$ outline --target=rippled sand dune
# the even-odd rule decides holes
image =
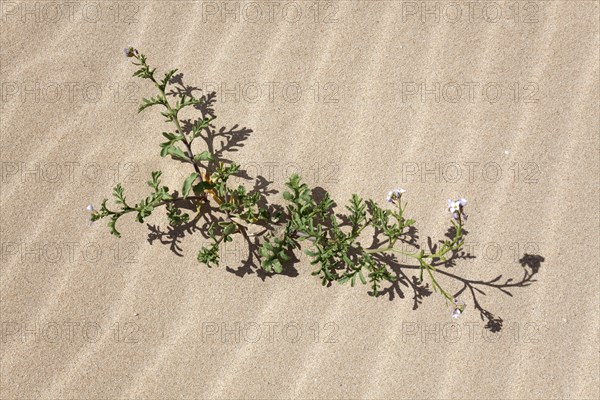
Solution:
[[[482,399],[599,398],[599,86],[599,2],[591,1],[450,2],[446,1],[132,1],[64,2],[3,0],[0,4],[1,147],[0,394],[1,399],[165,398]],[[375,299],[363,285],[322,287],[307,259],[301,256],[293,276],[260,277],[255,266],[243,264],[249,253],[241,240],[226,245],[219,268],[208,269],[196,261],[196,252],[207,240],[197,233],[172,240],[125,216],[119,222],[122,239],[110,236],[104,221],[89,225],[86,204],[98,205],[120,181],[132,202],[147,197],[150,172],[161,168],[166,186],[177,188],[191,171],[184,165],[159,156],[160,133],[170,128],[155,109],[136,113],[140,98],[155,95],[146,81],[131,77],[134,69],[121,51],[128,44],[140,49],[159,73],[178,67],[183,83],[215,95],[215,128],[224,133],[216,145],[224,159],[238,161],[251,179],[261,176],[268,182],[269,201],[280,204],[287,177],[297,171],[309,185],[328,191],[341,209],[352,193],[384,202],[388,189],[404,187],[411,217],[417,220],[419,245],[442,239],[449,225],[447,198],[469,198],[466,249],[471,256],[441,269],[440,281],[468,305],[464,314],[455,322],[441,296],[414,284],[418,271],[408,266],[398,270],[400,282]],[[167,219],[159,212],[146,222],[165,231]]]

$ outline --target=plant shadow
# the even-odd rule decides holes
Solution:
[[[456,298],[465,292],[471,294],[473,307],[478,311],[482,320],[486,322],[485,328],[493,332],[501,331],[503,324],[503,319],[484,307],[477,296],[486,296],[485,288],[495,289],[509,296],[513,288],[526,287],[536,282],[535,277],[545,260],[542,256],[534,254],[524,254],[519,261],[524,273],[519,279],[508,278],[502,281],[502,274],[490,280],[467,279],[450,272],[459,259],[474,259],[476,257],[463,249],[452,254],[445,260],[432,263],[437,273],[462,283],[462,287],[452,296]],[[413,305],[413,310],[417,310],[422,301],[433,294],[433,288],[423,279],[421,266],[409,264],[410,257],[399,259],[395,254],[383,253],[376,253],[371,255],[377,263],[386,264],[396,276],[387,288],[380,290],[379,296],[387,296],[389,300],[404,299],[410,294]],[[166,246],[177,256],[183,257],[182,241],[187,236],[199,233],[208,240],[207,228],[212,224],[224,221],[224,217],[218,217],[211,213],[208,202],[201,203],[199,211],[193,201],[180,199],[177,207],[196,213],[196,217],[185,223],[176,226],[168,225],[164,228],[158,225],[148,223],[148,242],[152,245],[155,241]],[[263,281],[275,275],[294,277],[299,276],[299,271],[295,268],[299,261],[292,250],[288,251],[289,260],[282,264],[283,269],[282,273],[267,272],[260,267],[260,237],[268,231],[276,235],[274,228],[264,225],[259,227],[257,232],[241,230],[247,254],[242,251],[233,251],[237,263],[241,259],[241,264],[235,268],[227,265],[225,270],[241,278],[254,274]],[[220,163],[231,163],[226,154],[241,150],[253,131],[248,128],[235,125],[229,128],[223,126],[218,128],[212,121],[203,131],[204,148],[214,155],[214,159],[204,166],[210,172],[214,171]],[[270,186],[274,183],[262,176],[251,177],[244,171],[240,171],[236,176],[241,179],[253,182],[249,194],[258,193],[260,199],[258,204],[272,212],[279,212],[286,215],[282,206],[269,204],[268,197],[279,193]],[[183,74],[175,74],[171,80],[171,90],[167,95],[176,97],[196,95],[201,89],[183,84]],[[214,106],[216,99],[216,92],[201,95],[204,103],[194,106],[201,114],[201,119],[215,118]],[[402,246],[414,249],[416,254],[420,249],[418,230],[412,226],[398,239]],[[370,248],[379,248],[387,241],[381,238],[382,232],[374,229]],[[319,186],[312,190],[312,198],[318,203],[326,197],[327,191]],[[187,133],[191,132],[198,120],[182,120],[182,129]],[[443,241],[434,243],[431,237],[427,237],[427,248],[433,254]],[[349,227],[350,221],[342,214],[335,214],[341,222],[340,228]],[[454,238],[456,228],[452,227],[444,234],[448,238]],[[350,251],[349,257],[356,259],[358,253]],[[331,222],[323,221],[324,226],[331,229]],[[283,219],[280,225],[284,227],[287,221]],[[469,231],[463,230],[464,237]]]
[[[208,204],[203,202],[198,213],[193,202],[181,199],[177,203],[178,208],[187,210],[198,215],[188,222],[174,226],[168,223],[166,227],[147,223],[148,233],[147,240],[151,245],[156,242],[167,246],[176,256],[183,257],[183,250],[181,244],[185,237],[199,232],[205,239],[209,239],[207,228],[213,223],[223,222],[223,218],[217,217],[211,212]],[[212,120],[199,137],[203,140],[203,150],[207,150],[213,155],[214,159],[205,165],[207,171],[214,172],[220,163],[228,164],[232,162],[227,155],[241,150],[253,131],[248,128],[237,125],[230,127],[217,127]],[[188,135],[199,120],[212,119],[216,117],[214,106],[217,100],[216,93],[212,92],[203,94],[200,88],[185,84],[182,73],[177,73],[171,79],[167,96],[178,98],[184,95],[188,97],[192,96],[202,99],[202,103],[193,106],[200,114],[199,119],[181,119],[181,128]],[[240,170],[235,176],[239,179],[252,182],[249,194],[259,193],[258,205],[272,212],[283,211],[283,207],[269,203],[267,198],[279,192],[270,186],[274,183],[261,175],[252,178],[245,170]],[[262,269],[252,267],[260,264],[258,253],[258,236],[252,236],[242,231],[249,253],[243,265],[236,269],[226,267],[227,271],[241,277],[254,273],[264,280],[276,273],[268,273]],[[293,259],[284,266],[282,274],[293,277],[298,275],[298,271],[293,268]],[[270,229],[265,225],[263,229]]]

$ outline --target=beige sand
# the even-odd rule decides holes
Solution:
[[[472,10],[463,2],[427,2],[374,1],[292,2],[155,1],[92,2],[2,1],[1,50],[2,111],[1,320],[2,325],[0,398],[423,398],[598,398],[599,394],[599,191],[599,9],[597,1],[475,2]],[[179,186],[188,169],[159,155],[160,132],[169,128],[155,110],[136,115],[139,98],[154,94],[145,82],[131,77],[133,69],[121,52],[128,43],[142,49],[159,71],[179,67],[187,84],[217,91],[217,127],[253,130],[242,146],[224,156],[242,163],[250,175],[270,178],[279,203],[287,174],[299,171],[310,185],[323,187],[341,204],[353,193],[383,201],[391,187],[405,187],[421,238],[442,238],[449,223],[445,199],[464,195],[470,200],[467,242],[475,259],[461,260],[448,272],[476,281],[488,281],[501,274],[518,282],[531,267],[518,263],[525,253],[544,257],[530,287],[511,287],[512,297],[482,284],[476,298],[481,307],[502,320],[502,331],[487,331],[468,289],[462,295],[467,311],[454,326],[441,296],[424,297],[414,311],[413,290],[401,284],[393,299],[368,297],[366,287],[321,286],[305,258],[297,266],[300,276],[260,279],[255,273],[241,278],[221,267],[210,271],[194,259],[203,239],[198,235],[181,240],[182,258],[173,254],[167,245],[147,243],[148,228],[126,217],[120,222],[122,240],[110,236],[104,222],[88,227],[85,206],[108,196],[117,180],[123,182],[130,200],[145,197],[150,171],[161,168],[170,187]],[[241,243],[231,245],[222,255],[228,267],[237,268],[246,251]],[[441,277],[453,293],[463,287],[459,280]],[[165,219],[160,212],[148,222],[165,226]]]

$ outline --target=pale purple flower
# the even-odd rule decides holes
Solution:
[[[400,188],[396,188],[388,193],[387,197],[387,201],[392,203],[396,200],[400,199],[402,194],[406,192],[404,189]]]
[[[463,300],[459,301],[458,299],[454,299],[454,307],[451,313],[451,317],[454,319],[458,319],[462,314],[466,307],[466,305]]]
[[[95,212],[94,208],[92,204],[88,204],[87,208],[86,206],[86,211],[90,213],[90,215],[88,219],[88,225],[91,226],[94,224],[93,217]]]
[[[454,201],[450,199],[448,199],[448,210],[453,214],[459,211],[460,205],[461,204],[457,201]]]
[[[462,313],[460,309],[456,308],[454,309],[453,309],[451,313],[451,317],[454,319],[458,319]]]
[[[466,220],[467,216],[464,212],[464,208],[467,204],[468,202],[465,198],[461,198],[458,200],[454,201],[450,199],[448,199],[448,210],[452,215],[453,219],[458,220],[459,220],[459,217],[462,217],[462,220]]]
[[[131,46],[127,46],[129,47],[124,48],[124,53],[126,57],[133,57],[139,55],[138,50]]]

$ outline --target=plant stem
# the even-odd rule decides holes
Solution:
[[[174,113],[173,116],[174,116],[173,121],[175,125],[177,130],[182,137],[182,140],[186,147],[189,155],[190,161],[194,167],[195,171],[198,173],[200,182],[204,181],[199,167],[194,160],[194,155],[191,146],[186,137],[185,133],[181,127],[180,122],[178,118],[178,113]],[[159,90],[166,102],[166,107],[169,112],[173,114],[173,109],[170,104],[166,96],[165,92],[156,81],[153,76],[151,79]]]
[[[384,252],[391,252],[400,254],[408,256],[417,259],[421,259],[420,255],[417,255],[413,253],[407,253],[392,247],[393,246],[387,246],[389,247],[385,247],[373,249],[366,249],[365,252],[370,254]]]
[[[427,263],[422,260],[420,260],[422,269],[424,266],[432,280],[432,284],[435,290],[436,286],[437,287],[445,298],[451,301],[453,300],[451,296],[446,292],[443,289],[435,279],[431,269],[436,270]]]
[[[155,85],[166,102],[165,106],[169,112],[173,114],[173,121],[175,125],[177,130],[182,137],[182,140],[187,149],[189,158],[195,170],[198,175],[198,179],[200,183],[204,181],[204,178],[201,172],[200,168],[194,159],[194,154],[189,141],[188,141],[184,131],[181,127],[181,125],[178,117],[178,113],[173,113],[173,108],[172,108],[163,88],[159,84],[156,80],[153,75],[149,77]],[[213,191],[211,194],[217,203],[220,204],[223,202]],[[208,170],[207,172],[207,180],[209,179]]]
[[[169,200],[164,200],[160,202],[153,206],[154,208],[178,201],[185,200],[202,200],[206,199],[200,196],[189,196],[186,198],[177,198]],[[121,210],[123,211],[114,212],[110,212],[109,210],[109,215],[117,215],[121,216],[128,213],[135,211],[139,211],[138,209],[129,207],[126,209]]]
[[[357,237],[371,222],[371,220],[370,219],[365,222],[365,223],[355,234]]]

